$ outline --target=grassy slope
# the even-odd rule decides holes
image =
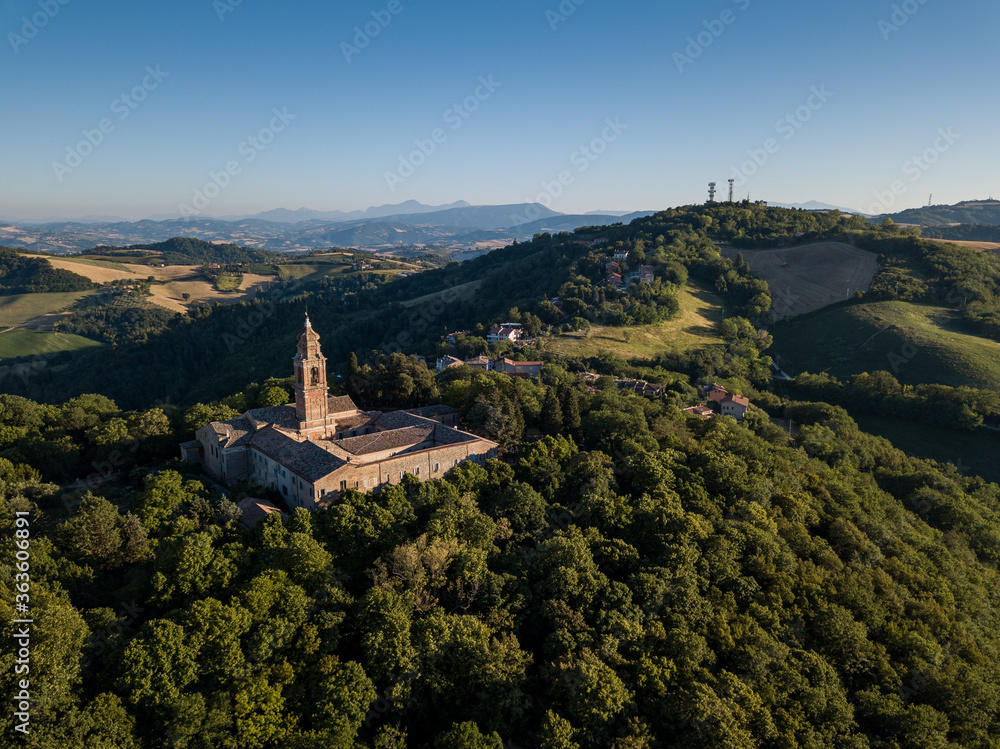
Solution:
[[[892,301],[837,307],[811,314],[772,328],[775,341],[773,352],[781,353],[788,373],[828,371],[839,378],[865,371],[887,370],[905,384],[936,383],[954,386],[967,385],[986,388],[1000,388],[1000,344],[960,331],[956,311],[946,307]]]
[[[1000,251],[1000,243],[992,242],[971,241],[929,238],[925,238],[931,241],[943,244],[951,244],[970,248],[979,251]]]
[[[77,292],[45,293],[15,295],[0,297],[0,330],[21,324],[47,314],[60,311],[68,308],[81,298],[95,293],[91,291]]]
[[[470,298],[484,284],[481,279],[447,289],[443,291],[421,296],[415,299],[401,302],[402,306],[407,308],[430,302],[440,298],[447,297],[451,301]]]
[[[0,334],[0,360],[11,358],[30,356],[66,351],[73,351],[90,347],[101,346],[98,342],[80,336],[64,333],[60,334],[23,329],[13,329]]]
[[[566,356],[594,356],[604,351],[609,351],[627,360],[648,359],[668,352],[673,353],[702,348],[709,345],[722,343],[717,334],[717,324],[722,320],[724,311],[721,299],[705,289],[690,284],[679,293],[681,309],[679,317],[661,324],[623,328],[594,327],[588,337],[575,333],[545,339],[544,345],[547,350]]]
[[[353,265],[340,262],[297,262],[278,265],[278,274],[281,279],[285,280],[289,279],[302,280],[309,282],[317,280],[322,277],[329,275],[345,274],[354,272]]]
[[[122,263],[118,262],[84,257],[68,256],[53,256],[43,255],[50,260],[55,260],[61,263],[74,263],[96,267],[110,269],[132,273],[132,271]]]

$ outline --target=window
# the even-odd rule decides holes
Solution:
[[[420,467],[418,466],[419,467],[415,467],[414,472],[415,475],[419,476],[420,474]]]
[[[440,465],[439,463],[435,463],[434,465],[433,472],[438,472],[440,469]]]
[[[323,497],[325,496],[326,490],[324,489],[320,491],[320,496]]]
[[[401,471],[400,474],[400,480],[402,480],[405,475],[405,471]]]
[[[347,482],[348,481],[344,480],[340,482],[340,491],[345,491],[347,488]]]
[[[282,486],[282,488],[283,494],[288,495],[288,490],[287,486]]]

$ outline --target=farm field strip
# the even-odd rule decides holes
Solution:
[[[0,329],[22,326],[56,314],[70,307],[80,299],[93,294],[93,291],[76,292],[36,293],[0,297]]]
[[[46,332],[21,328],[16,328],[0,332],[0,360],[68,351],[100,346],[99,342],[77,335]]]
[[[775,321],[818,310],[850,297],[855,291],[868,291],[878,268],[877,255],[843,243],[826,242],[795,247],[766,250],[743,250],[742,254],[753,274],[767,282],[771,292]],[[727,249],[723,251],[727,257],[735,258],[739,250]]]

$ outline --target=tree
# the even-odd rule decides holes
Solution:
[[[104,418],[118,413],[119,409],[113,400],[102,395],[96,394],[86,394],[68,400],[61,406],[57,424],[67,430],[80,430],[95,426]]]
[[[552,711],[547,710],[544,718],[540,735],[539,749],[580,749],[579,744],[572,740],[576,732],[571,723]]]
[[[503,741],[499,734],[494,732],[484,736],[480,730],[477,724],[473,722],[466,722],[459,724],[454,724],[451,729],[438,736],[434,743],[434,749],[503,749]]]
[[[523,415],[519,406],[504,394],[495,391],[487,395],[481,394],[477,396],[466,418],[469,427],[477,433],[498,443],[503,450],[510,451],[515,450],[523,435],[525,426]]]
[[[360,664],[352,661],[342,662],[335,656],[325,656],[320,661],[317,668],[319,679],[316,689],[310,694],[310,700],[315,706],[312,718],[314,725],[330,733],[331,745],[348,747],[363,724],[370,705],[375,701],[378,695],[373,684]]]
[[[541,429],[544,434],[551,435],[558,435],[562,433],[564,427],[562,410],[555,387],[548,387],[542,409],[541,420]]]
[[[183,504],[205,495],[205,488],[200,482],[193,480],[184,481],[183,477],[177,471],[168,470],[146,476],[144,489],[137,496],[133,506],[135,513],[147,529],[155,532]]]
[[[563,427],[566,434],[571,437],[579,444],[582,440],[580,403],[578,392],[572,387],[565,387],[562,392],[562,403]]]
[[[396,593],[379,589],[372,589],[362,602],[361,619],[364,623],[364,635],[362,639],[362,647],[366,655],[367,671],[377,683],[386,684],[393,678],[411,669],[417,654],[411,643],[410,630],[410,614],[412,607],[405,598]]]
[[[241,415],[236,410],[228,406],[220,404],[214,404],[208,405],[199,403],[194,405],[185,412],[182,418],[182,424],[185,431],[189,433],[194,432],[210,423],[226,421],[235,418]]]
[[[178,698],[185,687],[195,680],[198,672],[197,652],[180,625],[166,620],[153,620],[144,624],[138,635],[127,646],[123,656],[117,685],[128,701],[135,705],[155,706],[165,704]]]
[[[236,734],[240,746],[249,749],[260,749],[282,739],[285,733],[283,717],[285,704],[279,687],[271,684],[262,676],[254,676],[235,693],[234,710],[236,722]]]
[[[269,386],[261,389],[257,395],[256,404],[256,408],[262,408],[285,405],[290,402],[291,397],[286,389],[276,386]]]
[[[643,240],[637,239],[634,243],[628,254],[628,260],[630,268],[637,268],[646,261],[645,244]]]
[[[400,409],[417,407],[438,401],[439,393],[433,374],[423,362],[413,357],[398,353],[387,356],[381,354],[373,365],[366,364],[347,384],[349,394],[361,405],[368,407],[396,408]]]
[[[63,526],[62,531],[66,550],[78,560],[92,564],[102,569],[114,568],[122,562],[122,540],[123,520],[116,507],[106,500],[87,492],[84,496],[74,516]]]

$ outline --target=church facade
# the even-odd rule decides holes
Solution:
[[[181,458],[201,465],[205,473],[226,486],[249,480],[279,492],[289,508],[324,509],[348,488],[366,492],[385,485],[399,483],[408,473],[422,480],[438,478],[465,460],[481,463],[498,455],[498,444],[457,429],[457,410],[443,405],[395,412],[361,411],[348,396],[335,397],[328,394],[326,360],[321,351],[319,339],[307,315],[293,360],[295,403],[287,405],[250,410],[234,420],[212,423],[198,430],[194,441],[181,445]]]

